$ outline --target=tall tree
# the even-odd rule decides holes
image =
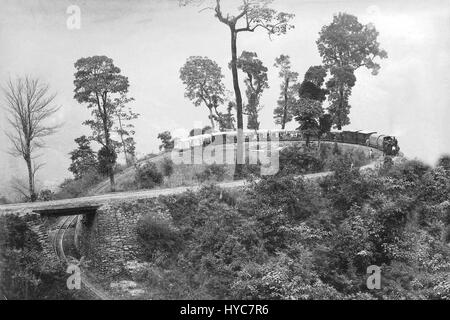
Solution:
[[[294,112],[296,120],[300,123],[299,131],[300,129],[306,137],[306,145],[309,145],[311,136],[316,136],[320,139],[320,135],[330,130],[330,115],[324,113],[322,106],[322,102],[326,99],[327,89],[322,88],[327,73],[325,68],[321,66],[311,66],[305,74],[303,82],[299,85],[294,86],[298,89],[298,93],[300,98],[297,102]]]
[[[293,114],[293,110],[295,103],[295,89],[294,85],[296,84],[298,77],[298,73],[291,71],[291,66],[290,57],[287,55],[281,55],[277,58],[276,58],[274,66],[279,69],[279,76],[282,80],[280,97],[278,101],[278,107],[275,108],[274,113],[275,124],[280,124],[282,129],[285,129],[285,125],[292,120]]]
[[[78,146],[71,153],[70,151],[71,163],[69,169],[73,174],[76,179],[80,179],[87,174],[93,171],[91,170],[96,170],[98,165],[97,158],[95,153],[92,149],[90,145],[90,140],[84,135],[74,140]]]
[[[225,13],[221,5],[225,1],[219,0],[214,0],[215,4],[211,7],[205,9],[212,9],[216,18],[228,28],[230,32],[231,58],[231,68],[236,104],[236,113],[238,134],[237,155],[237,162],[235,176],[240,176],[242,172],[244,158],[243,131],[243,107],[242,96],[239,84],[237,62],[238,58],[237,53],[237,42],[238,34],[242,32],[253,32],[259,29],[265,30],[270,36],[284,34],[295,26],[288,23],[295,15],[277,11],[269,7],[271,0],[242,0],[242,4],[238,8],[238,12],[235,14]],[[194,0],[181,0],[180,3],[184,5],[196,1]]]
[[[116,118],[116,107],[112,99],[117,96],[121,97],[127,93],[129,85],[128,78],[122,75],[120,68],[114,65],[113,60],[105,56],[91,56],[93,57],[81,58],[75,64],[76,71],[74,83],[75,87],[75,93],[74,98],[80,103],[86,103],[88,108],[91,109],[92,118],[83,123],[92,129],[92,136],[89,138],[103,145],[99,152],[99,164],[107,166],[101,170],[109,176],[110,181],[111,191],[115,191],[114,167],[117,157],[115,150],[117,143],[113,141],[111,135]]]
[[[263,108],[260,104],[260,98],[265,88],[269,88],[267,73],[268,69],[263,65],[262,61],[258,59],[256,53],[252,52],[243,51],[237,63],[237,67],[243,71],[248,76],[245,80],[246,88],[247,103],[244,107],[243,113],[248,115],[247,128],[250,129],[258,130],[260,124],[258,120],[259,111]]]
[[[49,93],[49,85],[41,82],[38,78],[22,77],[24,78],[17,78],[15,81],[9,80],[3,89],[5,104],[4,104],[12,130],[5,133],[12,144],[10,152],[13,156],[20,156],[25,160],[28,172],[28,188],[29,198],[33,203],[37,198],[37,194],[35,188],[35,179],[37,171],[45,164],[36,162],[36,151],[41,148],[45,147],[43,139],[55,133],[59,125],[50,125],[50,121],[59,108],[52,103],[57,95]]]
[[[316,42],[325,67],[331,71],[332,79],[326,84],[330,91],[329,99],[330,103],[329,111],[332,116],[334,125],[340,130],[345,125],[351,123],[348,116],[350,108],[348,100],[356,80],[353,72],[360,67],[365,67],[372,71],[373,76],[378,73],[380,66],[376,61],[377,58],[382,59],[387,57],[386,51],[380,49],[377,39],[379,34],[372,24],[363,25],[358,21],[357,17],[346,13],[339,13],[334,15],[332,23],[323,27],[319,34],[319,38]]]
[[[217,63],[206,57],[191,56],[180,70],[180,78],[186,87],[185,97],[191,99],[196,107],[203,103],[209,110],[209,117],[213,130],[215,129],[214,116],[213,110],[217,113],[217,109],[224,101],[224,97],[225,87],[222,82],[223,76],[220,68]]]
[[[328,110],[332,118],[334,126],[338,129],[341,130],[343,126],[350,124],[349,114],[351,107],[349,100],[351,93],[356,81],[356,78],[351,67],[345,66],[347,67],[332,67],[330,71],[332,77],[328,81],[326,85],[329,91],[328,99],[330,103]]]

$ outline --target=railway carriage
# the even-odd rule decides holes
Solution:
[[[390,156],[398,155],[400,149],[396,137],[379,134],[375,132],[363,131],[344,131],[340,132],[336,131],[327,133],[320,139],[323,141],[354,144],[368,146],[377,149]],[[175,140],[175,149],[181,150],[196,147],[208,145],[212,143],[216,145],[237,143],[237,131],[229,131],[227,132],[212,132],[214,133],[190,137],[186,139],[179,139]],[[293,130],[275,129],[273,130],[244,130],[243,134],[245,142],[256,141],[270,141],[277,138],[280,141],[293,141],[306,140],[301,131]],[[317,140],[317,137],[311,137],[310,141]]]

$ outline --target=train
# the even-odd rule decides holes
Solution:
[[[400,149],[397,138],[390,135],[379,134],[376,132],[357,130],[359,131],[331,131],[320,137],[320,141],[354,144],[366,146],[382,151],[385,155],[392,156],[398,156]],[[237,131],[220,131],[197,135],[184,139],[175,139],[174,144],[174,149],[180,151],[202,146],[206,146],[212,144],[232,144],[237,142]],[[274,129],[272,130],[243,130],[243,135],[246,142],[251,141],[256,141],[260,140],[269,141],[273,139],[280,141],[305,141],[306,137],[302,132],[295,130]],[[309,141],[319,141],[318,137],[311,136]]]

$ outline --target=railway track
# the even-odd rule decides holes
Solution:
[[[68,216],[60,219],[57,224],[55,232],[51,240],[53,249],[55,253],[58,258],[65,266],[69,264],[69,261],[65,253],[64,248],[64,239],[67,231],[74,223],[77,220],[78,216]],[[82,289],[86,295],[90,298],[97,300],[111,300],[111,297],[99,289],[90,281],[89,276],[84,270],[81,270],[81,283]]]

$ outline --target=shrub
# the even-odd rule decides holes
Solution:
[[[280,174],[301,174],[321,171],[323,167],[323,163],[314,151],[310,150],[306,150],[296,145],[287,147],[280,152]]]
[[[138,242],[144,247],[146,257],[147,256],[152,256],[157,251],[174,251],[178,246],[179,240],[178,229],[174,226],[172,217],[168,214],[161,212],[150,212],[139,220],[137,227]]]
[[[32,231],[23,218],[12,215],[0,216],[0,285],[2,298],[6,297],[11,300],[28,300],[41,299],[45,300],[66,299],[75,299],[77,294],[67,289],[66,284],[67,275],[61,265],[48,259],[43,253],[43,249],[38,240],[38,235]]]
[[[212,164],[207,166],[206,166],[204,170],[201,172],[196,174],[196,178],[201,182],[213,180],[216,181],[223,181],[225,177],[227,171],[226,170],[226,166],[224,165]]]
[[[158,170],[157,166],[153,163],[148,162],[140,166],[137,166],[135,176],[135,180],[139,187],[145,189],[150,189],[155,187],[163,182],[163,174]]]
[[[80,179],[67,179],[58,187],[60,188],[53,197],[56,199],[66,199],[79,197],[84,195],[93,187],[99,183],[104,179],[104,176],[98,173],[96,169],[92,169]]]
[[[45,190],[41,190],[38,197],[38,201],[50,201],[55,200],[55,195],[52,191],[48,189],[43,189]]]
[[[169,158],[164,158],[161,163],[162,171],[163,175],[167,177],[172,175],[172,174],[174,170],[174,162]]]

